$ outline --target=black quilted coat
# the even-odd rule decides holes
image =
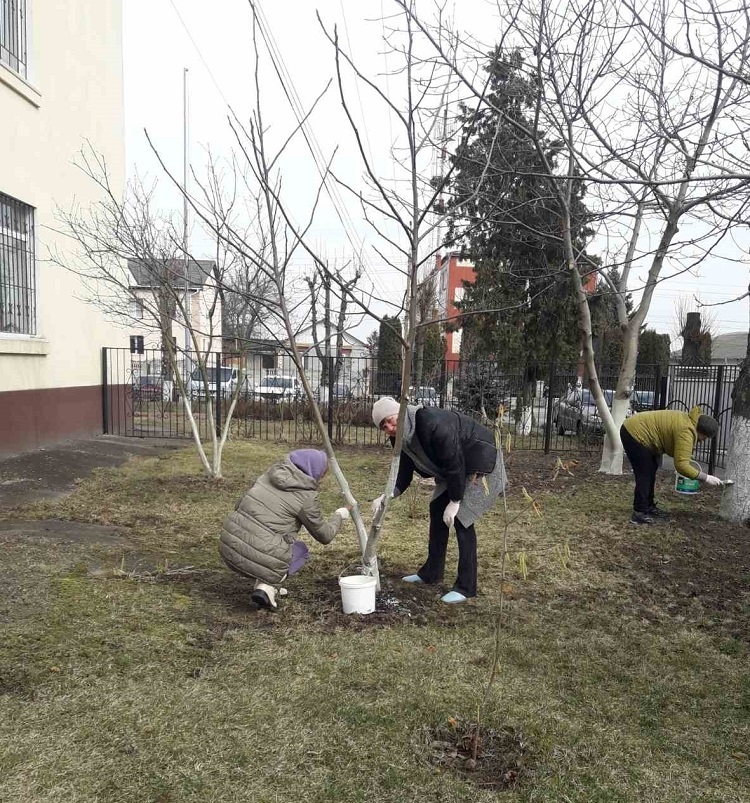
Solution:
[[[417,438],[425,454],[435,466],[440,468],[442,478],[446,481],[449,499],[456,501],[463,499],[468,477],[473,474],[490,474],[494,469],[497,457],[493,432],[464,414],[435,407],[424,407],[416,411],[414,432],[411,439]],[[415,471],[422,476],[430,476],[417,468],[409,455],[402,450],[394,495],[398,495],[409,487]]]

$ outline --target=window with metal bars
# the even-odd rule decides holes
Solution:
[[[24,78],[27,78],[27,15],[26,0],[0,0],[0,60]]]
[[[23,203],[0,192],[0,332],[32,335],[36,334],[36,293],[34,209]]]

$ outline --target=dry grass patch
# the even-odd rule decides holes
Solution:
[[[498,510],[480,523],[480,597],[461,607],[440,605],[441,588],[403,586],[398,578],[420,566],[426,546],[428,488],[393,504],[382,546],[383,595],[376,615],[347,617],[341,613],[337,577],[356,561],[357,541],[350,526],[327,548],[313,543],[311,564],[289,583],[290,599],[278,616],[252,609],[248,582],[225,569],[215,553],[219,522],[253,478],[287,450],[283,445],[232,443],[226,453],[226,480],[213,482],[199,478],[190,451],[99,472],[68,498],[12,512],[17,519],[60,519],[115,527],[122,540],[99,544],[31,537],[3,540],[4,635],[0,655],[0,798],[21,803],[97,801],[495,801],[503,771],[435,761],[437,736],[456,721],[467,735],[489,671],[499,597],[502,517]],[[690,522],[705,527],[716,545],[722,532],[713,522],[710,496],[676,502],[675,524],[646,532],[625,528],[631,489],[627,478],[601,478],[583,457],[572,476],[553,478],[555,458],[514,452],[509,461],[511,512],[523,511],[511,527],[507,619],[503,627],[501,675],[482,719],[489,734],[522,734],[525,748],[514,801],[711,801],[726,803],[749,800],[747,645],[711,604],[718,584],[726,590],[747,556],[734,554],[734,574],[693,566],[700,588],[701,611],[671,606],[675,593],[654,593],[649,581],[681,555],[680,581],[689,575],[689,556],[701,557]],[[387,452],[350,450],[340,458],[360,500],[376,497],[387,475]],[[335,508],[341,499],[331,483],[324,492],[324,509]],[[521,480],[544,514],[537,518],[520,492]],[[447,587],[457,558],[451,544]]]

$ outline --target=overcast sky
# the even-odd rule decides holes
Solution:
[[[226,119],[229,105],[241,120],[247,118],[254,92],[250,8],[244,0],[128,0],[124,4],[126,155],[129,176],[158,177],[159,168],[142,132],[145,127],[165,160],[179,177],[182,173],[183,107],[183,67],[189,70],[190,162],[200,175],[208,147],[219,159],[231,153],[233,141]],[[384,55],[382,12],[389,13],[389,0],[267,0],[261,4],[271,33],[303,106],[311,104],[335,73],[331,46],[325,40],[315,16],[316,9],[331,28],[338,23],[340,40],[355,53],[365,72],[377,78],[386,91],[398,93],[398,79],[383,76],[396,67],[393,56]],[[365,248],[370,279],[377,293],[399,303],[403,293],[403,280],[372,248],[384,247],[362,220],[358,207],[344,195],[348,235],[329,201],[323,203],[313,235],[314,245],[332,260],[349,260],[356,246]],[[748,286],[748,266],[723,264],[720,269],[707,263],[696,277],[685,275],[662,284],[656,292],[647,323],[659,331],[672,333],[675,301],[680,297],[698,295],[703,302],[719,302],[741,294]],[[328,157],[337,148],[335,167],[344,178],[357,184],[362,171],[353,138],[342,115],[337,92],[333,85],[312,117],[312,129],[323,153]],[[364,126],[365,145],[381,166],[394,136],[395,122],[370,95],[352,90],[351,104]],[[299,220],[304,220],[318,181],[305,144],[300,139],[283,168],[287,195]],[[265,71],[263,83],[265,119],[272,136],[285,137],[294,123],[291,108],[273,75]],[[714,308],[719,332],[748,330],[748,300]],[[462,25],[487,39],[486,3],[481,0],[461,0]],[[179,196],[160,178],[160,203],[181,210]],[[201,249],[201,234],[193,229],[193,250]],[[375,327],[373,323],[357,328],[360,336]]]

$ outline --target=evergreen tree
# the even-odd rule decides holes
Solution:
[[[616,377],[622,360],[623,342],[623,334],[618,319],[616,301],[616,294],[610,290],[610,285],[600,281],[596,294],[590,298],[590,305],[592,321],[592,332],[594,340],[594,349],[597,363],[606,375],[611,374]],[[626,311],[629,317],[633,309],[632,294],[627,293],[624,300]],[[614,268],[608,272],[612,282],[615,286],[619,286],[620,278],[618,269]],[[613,380],[608,380],[606,384],[611,385]]]
[[[496,109],[528,128],[533,126],[532,101],[535,90],[532,80],[525,75],[522,57],[517,51],[506,54],[497,49],[489,62],[489,106],[477,114],[464,106],[459,119],[465,130],[453,158],[451,237],[462,234],[466,255],[475,262],[476,281],[466,285],[464,298],[460,305],[464,335],[461,352],[471,358],[493,358],[516,371],[522,369],[527,390],[546,373],[546,365],[552,357],[563,363],[578,358],[579,338],[575,300],[560,237],[561,217],[550,180],[545,177],[539,153]],[[582,252],[589,234],[581,184],[574,202],[576,232],[573,240]],[[554,165],[558,146],[552,139],[542,140],[547,160]]]
[[[422,384],[436,387],[439,385],[445,354],[445,341],[442,336],[440,324],[434,324],[429,326],[425,327],[424,361],[422,379]]]
[[[400,339],[402,328],[400,319],[396,316],[392,317],[385,316],[381,321],[378,338],[377,361],[377,374],[376,389],[378,394],[397,394],[400,390],[400,382],[402,366],[402,349]]]
[[[641,368],[644,366],[659,365],[663,373],[667,370],[670,359],[670,336],[667,334],[660,334],[654,330],[646,329],[640,335],[637,363],[637,367]]]

